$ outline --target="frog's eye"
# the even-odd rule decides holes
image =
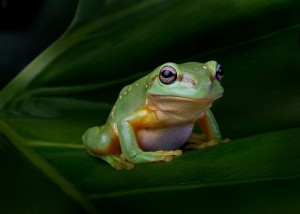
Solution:
[[[224,75],[224,71],[221,65],[219,64],[218,63],[216,67],[215,78],[219,81],[221,81],[223,79]]]
[[[160,81],[164,84],[170,84],[174,82],[177,78],[177,74],[176,69],[171,66],[165,66],[161,68],[159,76]]]

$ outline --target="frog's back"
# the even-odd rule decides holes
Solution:
[[[109,121],[113,123],[117,122],[123,118],[128,116],[132,113],[137,111],[141,109],[145,106],[147,90],[148,86],[148,82],[149,77],[145,76],[131,84],[124,87],[119,94],[118,98],[114,106],[113,107],[109,116]]]

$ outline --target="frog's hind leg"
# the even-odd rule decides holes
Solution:
[[[83,141],[86,149],[88,153],[95,157],[100,158],[107,162],[108,163],[113,167],[116,169],[130,169],[134,167],[134,165],[120,158],[121,156],[121,151],[118,139],[114,131],[110,126],[106,125],[99,127],[93,127],[87,130],[84,134],[82,138]]]

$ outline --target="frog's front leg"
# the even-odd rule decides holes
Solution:
[[[84,134],[82,138],[83,141],[86,149],[88,153],[95,157],[100,158],[104,160],[108,163],[114,168],[119,170],[120,169],[131,169],[135,166],[133,164],[129,163],[121,158],[120,153],[121,153],[119,143],[116,135],[114,131],[111,127],[110,125],[104,125],[100,127],[93,127],[88,129]]]
[[[209,109],[204,116],[198,120],[198,122],[203,132],[203,134],[195,134],[193,133],[188,140],[189,144],[187,144],[185,148],[188,149],[202,149],[208,147],[214,146],[220,143],[225,143],[231,141],[228,139],[222,139],[222,137],[217,123],[211,111]]]
[[[159,123],[154,112],[150,110],[140,110],[118,122],[117,126],[118,132],[122,153],[126,160],[133,163],[159,162],[160,161],[171,161],[173,157],[181,155],[182,151],[180,150],[160,151],[146,152],[140,149],[135,132],[137,128],[144,127],[155,126],[155,123]]]

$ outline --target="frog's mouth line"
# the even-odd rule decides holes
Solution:
[[[164,100],[168,99],[173,100],[174,98],[174,100],[190,102],[204,102],[202,103],[209,102],[213,102],[213,101],[218,99],[224,95],[221,95],[215,97],[202,99],[197,99],[182,97],[177,96],[163,95],[151,94],[146,95],[151,99],[160,100],[158,99]]]

